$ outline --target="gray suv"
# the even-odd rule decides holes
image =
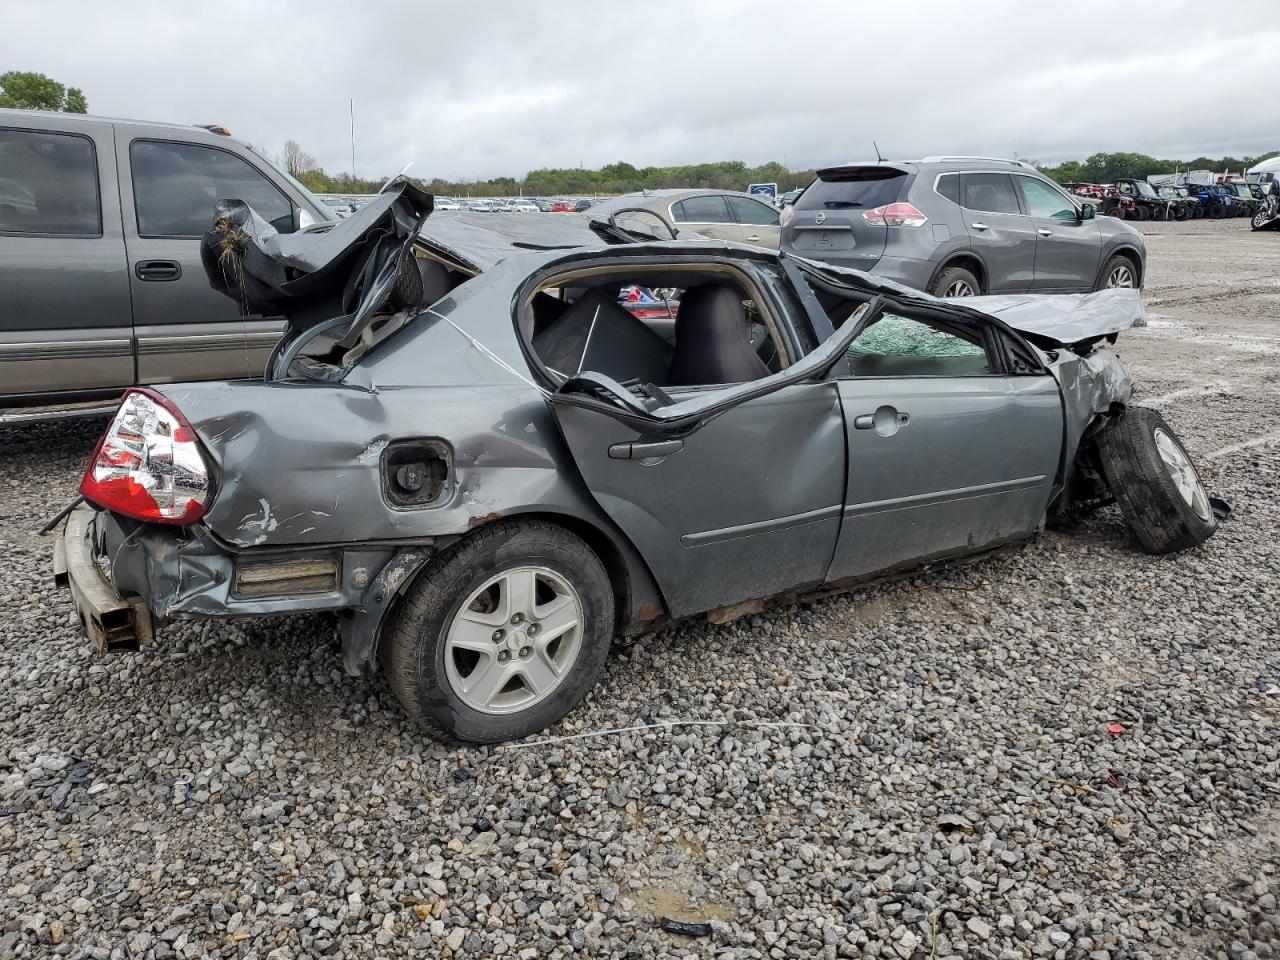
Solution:
[[[56,113],[0,109],[0,423],[111,409],[123,389],[136,384],[244,377],[259,374],[283,327],[280,318],[242,317],[235,304],[211,288],[200,258],[200,237],[210,226],[218,198],[245,198],[282,233],[338,219],[334,212],[247,145],[232,138],[224,128],[147,123]]]
[[[867,271],[942,297],[1015,292],[1078,293],[1109,287],[1141,287],[1145,264],[1143,235],[1123,221],[1109,217],[1095,218],[1093,206],[1078,202],[1025,162],[989,158],[929,157],[919,161],[858,163],[824,169],[793,205],[783,211],[781,249],[800,256]]]

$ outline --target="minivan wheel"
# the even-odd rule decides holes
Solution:
[[[977,277],[969,270],[956,266],[952,266],[945,269],[936,279],[930,292],[934,296],[940,298],[960,298],[980,295],[982,291]]]
[[[1206,490],[1185,448],[1172,429],[1158,412],[1147,408],[1132,407],[1106,425],[1098,434],[1097,447],[1102,473],[1127,523],[1144,551],[1153,554],[1164,554],[1193,547],[1207,540],[1216,530],[1216,519]]]
[[[613,588],[600,559],[584,542],[561,527],[543,521],[519,520],[493,523],[444,551],[428,565],[406,596],[381,644],[380,659],[391,689],[409,715],[444,740],[492,743],[525,737],[558,721],[593,689],[603,669],[614,626]]]
[[[1127,288],[1133,288],[1137,286],[1136,272],[1132,261],[1121,253],[1111,257],[1104,266],[1096,289]]]

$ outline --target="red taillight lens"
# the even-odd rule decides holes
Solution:
[[[924,225],[928,218],[912,204],[907,202],[896,202],[872,209],[863,213],[863,217],[866,222],[874,225],[919,227]]]
[[[156,393],[134,389],[126,393],[113,420],[95,450],[79,489],[85,499],[103,508],[146,521],[183,525],[193,523],[205,514],[210,498],[210,474],[193,431],[181,414]]]

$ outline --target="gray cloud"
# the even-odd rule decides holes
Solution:
[[[276,152],[289,137],[298,141],[332,173],[350,169],[348,99],[355,100],[357,169],[362,176],[391,175],[411,160],[415,176],[485,177],[549,166],[596,166],[621,159],[641,165],[724,159],[777,160],[799,167],[870,156],[873,138],[888,156],[960,153],[1011,155],[1051,161],[1124,148],[1168,157],[1257,153],[1280,148],[1280,27],[1266,21],[1257,2],[1180,3],[1048,5],[1028,2],[768,3],[751,0],[610,2],[597,0],[339,3],[327,0],[201,4],[64,2],[56,5],[19,0],[6,8],[3,69],[34,69],[84,89],[94,113],[156,120],[223,123],[238,136]]]

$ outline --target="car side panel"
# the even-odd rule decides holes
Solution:
[[[0,235],[0,393],[8,402],[32,401],[36,395],[58,395],[76,391],[107,391],[128,386],[135,380],[129,289],[126,276],[112,127],[108,122],[59,123],[57,113],[46,118],[25,116],[0,125],[7,128],[76,134],[91,139],[96,156],[101,222],[101,236]]]

